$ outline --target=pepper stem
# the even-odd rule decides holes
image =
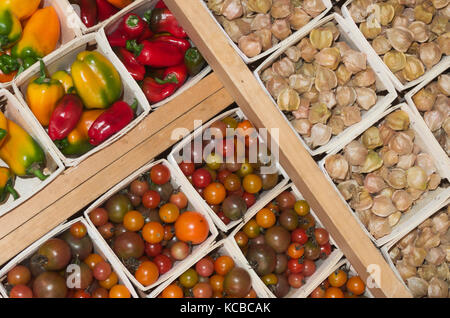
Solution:
[[[40,65],[40,77],[35,80],[35,83],[39,84],[43,84],[45,81],[47,76],[45,70],[45,65],[42,59],[39,59]]]
[[[69,146],[69,143],[66,137],[65,139],[59,140],[55,140],[53,141],[54,143],[57,147],[57,148],[61,150]]]
[[[31,166],[31,167],[27,169],[27,173],[31,175],[33,175],[40,179],[42,181],[43,181],[49,176],[44,175],[42,171],[38,168],[40,167],[35,167]]]
[[[174,74],[170,74],[164,79],[166,80],[162,80],[158,78],[155,78],[155,81],[159,84],[165,84],[170,83],[179,84],[179,82],[177,78]]]
[[[14,200],[17,200],[20,196],[17,192],[12,185],[8,184],[5,187],[6,191],[7,191],[13,196]]]
[[[136,112],[138,104],[138,102],[136,98],[135,98],[133,102],[130,106],[130,108],[134,111],[132,112]]]
[[[1,140],[6,137],[7,133],[7,132],[5,129],[1,129],[0,127],[0,140]]]
[[[152,14],[152,10],[149,10],[145,12],[142,19],[149,24],[150,24],[150,22]]]
[[[136,55],[134,56],[139,56],[144,46],[142,44],[138,44],[136,40],[128,40],[126,44],[126,49],[134,53]]]
[[[126,25],[129,27],[133,28],[137,26],[140,20],[138,16],[134,15],[130,15],[127,19],[126,21]]]

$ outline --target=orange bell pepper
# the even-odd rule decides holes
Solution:
[[[11,9],[11,10],[16,16],[19,20],[22,20],[27,18],[31,16],[38,8],[40,4],[41,0],[1,0],[1,6],[4,7]]]
[[[121,9],[127,6],[133,2],[135,0],[106,0],[110,3],[116,7]]]

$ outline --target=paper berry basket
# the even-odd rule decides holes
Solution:
[[[315,287],[315,285],[320,283],[321,277],[335,265],[343,255],[342,251],[338,247],[332,237],[330,236],[329,241],[333,249],[326,259],[315,260],[316,268],[314,274],[307,278],[304,284],[298,289],[291,288],[288,294],[283,298],[306,298]],[[232,243],[237,251],[239,251],[238,256],[246,265],[249,268],[252,275],[256,275],[264,287],[269,298],[277,298],[262,281],[253,269],[235,241],[234,237],[244,226],[244,225],[269,203],[277,197],[281,193],[285,191],[289,191],[294,195],[297,200],[302,200],[304,199],[300,191],[296,188],[294,184],[290,183],[264,199],[257,203],[255,208],[252,212],[252,214],[246,215],[245,221],[235,228],[228,238]],[[324,228],[312,209],[309,213],[314,217],[317,227]]]
[[[139,15],[139,16],[143,16],[147,11],[152,10],[159,1],[160,0],[153,0],[149,1],[139,1],[135,4],[122,10],[106,23],[104,25],[99,31],[101,36],[111,49],[107,39],[107,35],[115,31],[125,15],[129,13],[135,13]],[[172,100],[191,87],[197,83],[203,78],[211,71],[211,67],[207,65],[203,69],[200,73],[192,77],[193,76],[188,77],[187,81],[173,94],[165,99],[157,103],[151,105],[152,109],[155,109],[159,107]]]
[[[216,225],[221,231],[227,232],[243,220],[238,220],[232,221],[228,224],[224,224],[217,214],[214,212],[183,174],[178,164],[181,160],[182,156],[181,154],[183,150],[188,144],[197,139],[202,138],[203,132],[215,122],[229,116],[233,117],[240,120],[247,119],[243,113],[239,108],[235,108],[220,115],[214,118],[194,131],[192,134],[187,136],[181,141],[173,147],[171,152],[168,157],[168,161],[172,164],[179,174],[183,176],[183,181],[193,197],[195,197],[202,205],[204,210],[208,212]],[[277,171],[281,179],[275,187],[270,190],[261,192],[255,204],[249,208],[244,216],[244,221],[248,219],[248,215],[252,214],[255,209],[255,207],[259,201],[271,196],[281,188],[288,182],[289,178],[287,174],[278,162],[275,162]],[[258,137],[259,141],[263,141],[261,136],[259,134]]]
[[[196,264],[196,262],[200,260],[204,257],[212,253],[220,255],[226,255],[232,257],[236,267],[237,266],[243,268],[249,272],[251,279],[252,283],[252,287],[256,293],[259,298],[266,298],[267,296],[264,286],[259,278],[250,267],[237,256],[240,251],[236,250],[236,248],[229,239],[224,239],[211,246],[195,259],[194,259],[188,264],[176,275],[167,280],[152,291],[146,298],[157,298],[165,288],[171,284],[182,274],[187,270]]]
[[[93,203],[84,213],[87,220],[97,234],[100,235],[98,231],[90,219],[89,214],[95,209],[102,206],[110,197],[124,189],[134,180],[151,169],[154,165],[162,164],[169,169],[171,176],[170,182],[175,189],[179,188],[188,198],[188,202],[187,211],[196,211],[202,214],[207,220],[209,227],[209,234],[206,240],[200,244],[194,246],[190,255],[183,260],[175,263],[173,267],[167,273],[160,275],[157,281],[151,285],[145,286],[139,282],[137,280],[134,276],[125,266],[114,252],[111,247],[107,245],[103,238],[102,239],[107,246],[109,251],[120,265],[122,269],[131,281],[137,288],[139,292],[146,293],[184,269],[186,265],[197,260],[202,253],[213,244],[215,237],[219,234],[213,222],[210,218],[208,214],[200,204],[196,198],[191,196],[181,180],[182,177],[166,160],[162,159],[148,164],[142,167],[116,185]]]
[[[54,150],[49,146],[47,140],[41,137],[36,127],[32,125],[28,119],[27,115],[22,108],[15,96],[5,89],[0,89],[0,99],[4,99],[6,102],[3,113],[7,119],[11,120],[23,128],[39,145],[45,153],[46,164],[43,172],[47,177],[43,182],[38,178],[28,178],[16,177],[15,185],[15,189],[18,193],[21,196],[16,200],[10,195],[7,201],[0,205],[0,216],[4,215],[24,202],[43,189],[50,183],[60,174],[64,171],[64,166]],[[0,159],[0,166],[7,166],[5,162]]]
[[[66,167],[75,166],[93,154],[103,149],[121,137],[137,125],[151,110],[147,100],[137,84],[132,78],[126,69],[109,47],[108,43],[98,34],[90,34],[79,38],[75,39],[61,49],[57,55],[46,56],[43,60],[49,73],[52,74],[57,71],[62,70],[70,71],[70,68],[79,53],[86,50],[97,51],[106,57],[114,66],[118,72],[121,78],[123,89],[123,97],[120,98],[130,105],[137,99],[138,104],[135,119],[129,123],[126,127],[109,138],[102,143],[79,157],[70,157],[63,154],[53,142],[50,138],[45,128],[41,125],[28,106],[25,98],[28,86],[32,80],[39,73],[40,65],[36,64],[30,68],[21,76],[15,81],[13,86],[15,94],[22,105],[23,111],[26,115],[28,120],[39,132],[40,138],[46,140],[47,144],[52,150],[58,154]]]
[[[80,222],[86,226],[88,235],[92,241],[93,245],[93,253],[99,254],[104,259],[110,263],[112,269],[117,275],[119,279],[119,283],[126,286],[133,298],[138,298],[137,293],[121,268],[119,263],[114,259],[110,251],[108,251],[106,244],[95,230],[87,223],[82,216],[71,221],[65,222],[61,224],[28,247],[6,264],[0,271],[0,292],[4,298],[8,298],[8,295],[4,285],[7,273],[17,265],[21,264],[33,255],[43,243],[50,239],[58,236],[70,228],[72,224]]]
[[[335,189],[362,228],[364,232],[368,235],[375,244],[380,247],[394,239],[399,233],[403,231],[404,225],[409,223],[411,219],[415,219],[420,214],[430,210],[438,202],[444,197],[447,197],[450,192],[450,188],[445,186],[445,181],[448,182],[448,170],[447,157],[443,158],[441,153],[434,144],[429,142],[428,136],[424,133],[426,129],[420,124],[421,119],[417,117],[406,103],[403,103],[390,108],[385,112],[374,117],[365,123],[366,126],[359,130],[355,137],[347,138],[345,143],[339,148],[335,149],[319,162],[319,165],[326,177],[332,184]],[[325,168],[325,162],[329,157],[338,153],[348,144],[352,141],[357,139],[364,131],[373,125],[382,120],[388,115],[397,110],[402,110],[406,112],[410,121],[410,128],[415,132],[414,144],[420,147],[423,152],[428,154],[433,158],[436,169],[439,174],[444,181],[434,190],[423,194],[412,206],[408,212],[402,213],[400,220],[392,228],[392,232],[379,238],[375,238],[364,225],[341,193]]]

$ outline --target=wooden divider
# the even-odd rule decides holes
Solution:
[[[323,174],[316,163],[299,141],[282,116],[262,89],[249,69],[228,42],[226,37],[202,5],[201,0],[165,0],[166,4],[198,47],[225,87],[252,122],[259,128],[264,127],[268,129],[279,129],[279,136],[280,162],[292,180],[310,204],[325,227],[331,234],[348,259],[360,275],[365,279],[369,278],[368,268],[374,270],[374,277],[379,279],[379,288],[370,288],[375,297],[411,297],[410,293],[399,280],[387,263],[380,252],[363,231],[343,202]]]
[[[46,233],[96,199],[113,186],[170,147],[178,141],[170,138],[172,131],[176,128],[186,128],[192,132],[195,119],[205,122],[234,102],[215,75],[211,74],[187,91],[149,115],[134,129],[113,144],[85,160],[78,166],[67,170],[39,193],[12,211],[0,218],[0,266]]]

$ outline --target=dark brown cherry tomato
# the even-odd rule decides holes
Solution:
[[[232,172],[226,169],[225,169],[218,171],[217,177],[218,181],[222,183],[223,184],[224,184],[227,177],[231,174],[232,174]]]
[[[240,189],[241,187],[241,181],[239,177],[236,174],[230,173],[225,179],[224,185],[227,191],[236,191]]]
[[[92,294],[91,298],[109,298],[109,291],[104,288],[100,287],[96,289],[95,289]]]
[[[281,209],[284,209],[293,208],[296,201],[295,197],[291,192],[287,191],[283,191],[282,193],[277,196],[276,201],[278,205]]]
[[[108,221],[108,212],[106,209],[102,208],[95,208],[89,215],[89,217],[94,226],[98,227],[103,225],[107,223]]]
[[[304,283],[305,282],[304,275],[291,273],[288,277],[288,282],[291,287],[296,288],[300,288]]]
[[[80,239],[84,237],[87,233],[87,229],[85,225],[84,224],[80,222],[75,222],[77,223],[72,224],[70,228],[70,233],[76,238]]]
[[[245,233],[243,231],[239,231],[235,234],[234,238],[239,247],[245,247],[248,243],[249,240]]]
[[[313,275],[316,270],[316,266],[314,262],[308,259],[306,259],[303,261],[304,267],[303,272],[304,276],[308,277],[312,275]]]
[[[308,241],[305,245],[305,258],[313,261],[318,259],[320,256],[320,250],[319,246],[314,243],[310,241]]]
[[[147,190],[148,192],[149,186],[149,185],[147,181],[139,179],[135,179],[130,185],[130,192],[138,196],[142,197]]]
[[[329,232],[322,228],[316,228],[314,231],[315,238],[316,242],[320,245],[324,245],[324,244],[328,243],[329,239]]]
[[[29,269],[25,266],[21,265],[17,265],[8,272],[7,277],[7,283],[13,286],[18,285],[26,285],[30,282],[31,278],[31,273]]]

